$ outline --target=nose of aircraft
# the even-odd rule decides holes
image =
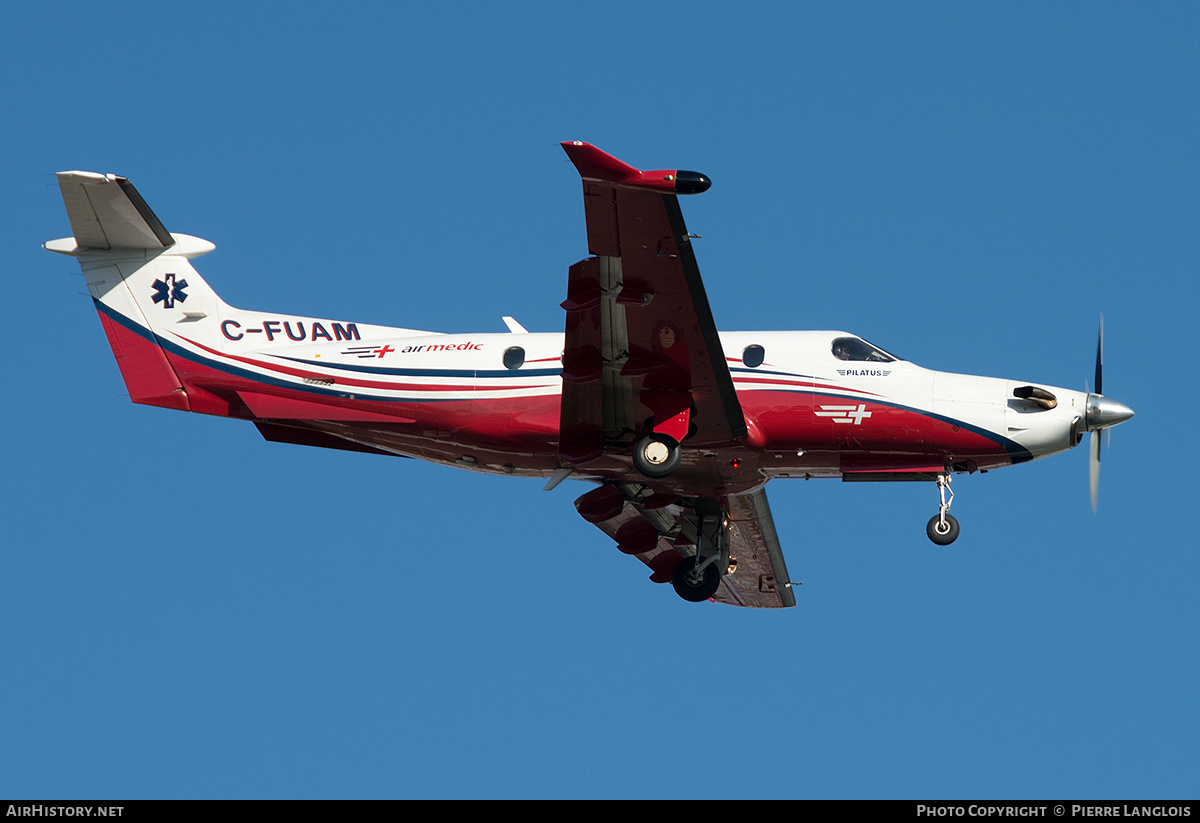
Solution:
[[[1089,394],[1087,400],[1085,421],[1087,431],[1095,431],[1116,425],[1129,419],[1134,416],[1134,411],[1124,404],[1097,394]]]

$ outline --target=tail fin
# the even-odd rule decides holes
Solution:
[[[341,341],[367,341],[427,334],[420,331],[237,309],[225,304],[194,269],[190,260],[214,249],[212,242],[168,231],[126,178],[71,170],[57,175],[74,236],[45,243],[46,249],[77,258],[133,402],[223,416],[249,416],[249,409],[231,385],[288,382],[302,388],[305,378],[294,371],[274,367],[276,356],[305,345],[337,347]],[[253,354],[267,357],[272,365],[246,359]]]
[[[169,232],[126,178],[72,170],[57,175],[74,236],[45,243],[45,249],[75,257],[79,261],[111,347],[133,402],[185,410],[192,408],[187,391],[166,356],[154,327],[169,323],[184,323],[217,315],[220,301],[188,261],[214,249],[212,242]]]
[[[58,180],[76,243],[81,248],[106,251],[120,249],[162,250],[174,244],[175,240],[144,201],[128,179],[109,175],[78,171],[57,173]]]

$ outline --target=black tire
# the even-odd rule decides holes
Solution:
[[[939,545],[948,545],[954,542],[959,535],[960,531],[959,523],[952,515],[946,514],[944,527],[940,515],[933,516],[927,525],[927,535],[932,542]]]
[[[645,476],[653,478],[666,477],[678,469],[681,463],[681,450],[679,444],[671,437],[655,433],[650,433],[635,444],[633,452],[633,462],[636,469]]]
[[[677,594],[683,599],[690,602],[702,602],[707,600],[715,594],[721,581],[721,574],[717,563],[710,564],[704,569],[702,581],[697,584],[688,579],[697,565],[697,558],[693,556],[683,558],[674,570],[672,580],[673,586]]]

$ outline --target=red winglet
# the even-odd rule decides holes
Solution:
[[[571,141],[560,143],[583,178],[614,182],[625,182],[639,177],[642,173],[637,169],[591,145],[580,141]]]
[[[589,144],[581,141],[568,141],[560,144],[584,179],[617,184],[623,186],[655,190],[676,194],[692,194],[705,192],[712,183],[706,176],[696,172],[677,170],[665,170],[641,171]]]

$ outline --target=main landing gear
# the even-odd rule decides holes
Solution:
[[[672,579],[673,588],[681,598],[690,602],[704,602],[715,595],[726,570],[730,568],[728,515],[718,509],[698,506],[696,510],[696,555],[684,557],[675,568]]]
[[[653,478],[665,477],[671,474],[681,465],[681,448],[678,442],[666,435],[657,433],[650,433],[636,442],[633,452],[633,462],[636,469],[645,476]]]
[[[959,535],[960,529],[958,521],[948,513],[954,495],[950,487],[951,475],[938,475],[937,480],[940,499],[939,514],[930,519],[927,525],[927,535],[932,542],[939,545],[948,545],[954,542]],[[949,492],[949,500],[946,499]]]
[[[675,568],[672,579],[673,586],[677,594],[683,599],[690,602],[702,602],[712,597],[720,586],[721,576],[715,557],[709,557],[705,562],[696,557],[684,557]]]

